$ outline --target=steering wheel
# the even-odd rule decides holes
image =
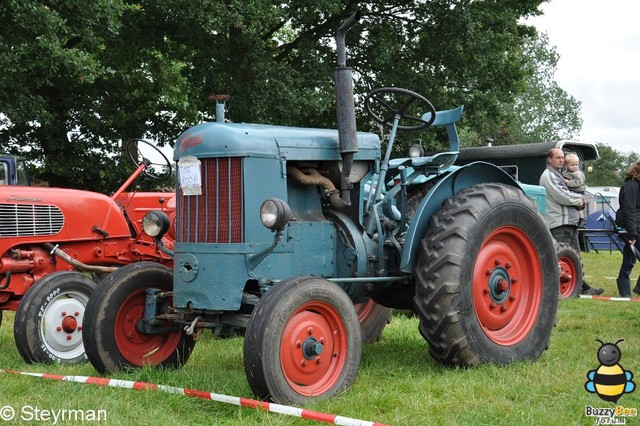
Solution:
[[[126,150],[130,158],[137,168],[143,163],[147,164],[144,173],[148,176],[155,179],[160,179],[165,178],[171,175],[172,171],[171,163],[162,151],[150,141],[143,139],[132,139],[127,142]]]
[[[436,114],[434,106],[423,96],[415,92],[406,89],[394,87],[382,87],[371,91],[366,95],[365,102],[365,109],[372,119],[381,124],[391,127],[396,116],[400,116],[400,120],[406,120],[419,123],[414,125],[398,125],[398,129],[410,131],[420,130],[429,126],[434,122]],[[428,120],[423,120],[422,115],[430,112]]]

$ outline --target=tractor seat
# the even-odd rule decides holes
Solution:
[[[462,116],[463,106],[452,109],[436,112],[436,117],[430,127],[436,127],[445,126],[448,134],[449,144],[449,151],[436,153],[428,156],[413,158],[404,158],[389,160],[389,170],[396,170],[402,166],[406,167],[410,166],[414,168],[432,168],[437,169],[449,167],[455,162],[459,153],[459,141],[455,124]],[[431,113],[427,113],[422,116],[423,120],[428,121],[431,117]]]

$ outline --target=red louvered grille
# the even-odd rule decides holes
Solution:
[[[215,158],[202,160],[202,194],[197,196],[185,196],[180,189],[177,210],[178,219],[177,224],[178,232],[176,241],[194,243],[244,243],[243,168],[242,158]]]

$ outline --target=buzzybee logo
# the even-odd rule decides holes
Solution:
[[[597,358],[600,364],[597,368],[587,373],[587,381],[584,385],[585,390],[590,393],[594,393],[602,400],[616,404],[613,408],[609,407],[600,408],[589,405],[585,407],[585,415],[589,417],[595,417],[595,424],[626,424],[626,417],[637,417],[637,408],[625,408],[617,403],[621,396],[633,392],[636,388],[631,371],[625,370],[619,362],[622,356],[621,350],[618,345],[623,339],[618,340],[614,343],[606,343],[596,338],[601,345],[597,351]]]
[[[616,403],[623,394],[633,392],[636,386],[632,380],[633,376],[632,372],[624,369],[619,363],[622,355],[618,345],[623,339],[618,340],[616,343],[605,343],[598,339],[595,339],[602,344],[597,352],[597,356],[600,366],[594,370],[590,370],[587,374],[588,381],[585,384],[585,389],[590,393],[596,393],[599,397],[605,401]]]

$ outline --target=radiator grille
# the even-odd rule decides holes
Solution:
[[[61,211],[58,207],[49,205],[30,205],[8,204],[0,204],[0,237],[42,236],[47,235],[54,235],[60,232],[64,225],[64,217]]]
[[[193,243],[244,243],[243,165],[241,158],[214,158],[201,160],[202,172],[202,194],[197,196],[185,196],[179,188],[178,192],[179,196],[177,207],[177,241]]]

